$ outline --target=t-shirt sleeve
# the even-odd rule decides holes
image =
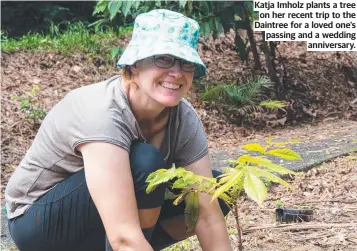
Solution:
[[[130,148],[133,137],[133,133],[127,124],[121,110],[113,107],[109,104],[97,103],[90,104],[87,102],[83,105],[82,103],[71,100],[64,100],[64,102],[68,102],[68,104],[63,104],[60,109],[61,109],[60,113],[62,114],[66,113],[66,106],[67,110],[71,105],[71,112],[63,116],[57,124],[59,131],[63,132],[62,135],[62,139],[68,143],[76,155],[81,155],[76,149],[76,147],[83,143],[92,142],[105,142],[120,146],[127,151],[130,152]]]
[[[202,123],[200,119],[197,114],[193,111],[189,112],[184,119],[182,126],[179,130],[178,139],[174,162],[176,167],[184,167],[189,165],[199,160],[203,157],[208,153],[208,146],[206,134]]]

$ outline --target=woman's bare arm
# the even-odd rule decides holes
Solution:
[[[114,251],[119,250],[138,250],[153,251],[150,245],[146,240],[141,230],[140,225],[132,177],[130,168],[129,155],[127,151],[120,147],[112,144],[99,142],[81,144],[77,149],[83,154],[86,180],[90,194],[98,210],[102,220],[110,243]]]
[[[215,200],[211,203],[212,196],[202,193],[201,193],[199,197],[199,215],[195,231],[201,246],[204,251],[231,251],[232,249],[224,217],[217,200]],[[196,162],[186,167],[187,170],[191,171],[197,175],[213,178],[209,156],[208,154]]]

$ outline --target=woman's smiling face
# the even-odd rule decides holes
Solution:
[[[178,105],[182,98],[186,95],[192,84],[194,75],[194,65],[186,61],[181,61],[167,55],[161,55],[159,56],[151,57],[140,61],[136,64],[136,68],[131,68],[134,73],[134,81],[145,94],[153,100],[166,107],[170,107]],[[167,66],[173,65],[169,68],[163,68],[162,66],[169,67]],[[181,69],[185,69],[185,71]]]

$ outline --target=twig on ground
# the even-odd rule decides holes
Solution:
[[[296,204],[294,205],[309,203],[315,203],[328,202],[332,202],[348,204],[354,204],[357,202],[354,200],[339,200],[333,199],[330,199],[326,200],[313,200],[299,201],[293,204]]]
[[[357,222],[355,223],[335,224],[290,224],[278,225],[272,224],[254,227],[244,229],[242,233],[247,233],[258,230],[270,229],[277,228],[285,230],[300,230],[319,229],[323,229],[335,227],[337,228],[341,228],[356,227],[357,223]]]
[[[19,103],[14,102],[14,101],[3,98],[1,98],[1,101],[5,101],[12,104],[16,105]]]

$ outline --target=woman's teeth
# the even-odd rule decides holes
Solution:
[[[169,89],[176,90],[178,89],[183,85],[179,84],[179,85],[167,82],[160,82],[159,84],[163,87]]]

